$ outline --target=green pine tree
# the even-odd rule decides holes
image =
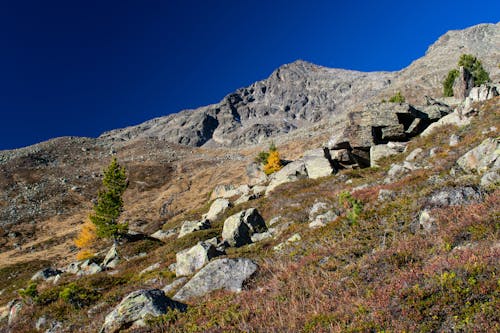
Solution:
[[[128,224],[124,223],[118,223],[118,219],[123,209],[123,203],[122,196],[128,185],[125,168],[120,166],[114,157],[110,164],[104,172],[104,177],[102,183],[104,188],[98,192],[98,198],[97,203],[94,207],[94,212],[89,217],[92,222],[96,225],[96,233],[99,238],[111,238],[116,242],[121,236],[127,232],[128,228]]]
[[[458,65],[459,67],[462,66],[469,71],[472,75],[474,79],[474,86],[480,86],[480,85],[490,81],[489,75],[483,67],[481,61],[472,55],[468,54],[462,54],[459,60]]]

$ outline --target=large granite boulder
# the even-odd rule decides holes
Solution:
[[[325,148],[320,148],[316,149],[305,151],[303,158],[307,173],[309,178],[314,179],[328,176],[332,174],[336,171],[333,166],[331,160],[329,149]]]
[[[203,219],[200,221],[184,221],[182,225],[179,232],[178,238],[180,238],[186,235],[196,231],[208,229],[211,227],[211,222],[207,219]]]
[[[265,222],[259,213],[256,208],[252,208],[242,211],[227,218],[224,224],[222,232],[222,240],[231,246],[237,247],[251,243],[251,236],[255,233],[266,231],[267,229]]]
[[[271,180],[268,186],[266,191],[266,195],[267,195],[276,188],[276,187],[285,183],[296,181],[300,179],[303,179],[308,177],[305,164],[303,160],[297,160],[286,165],[280,170],[275,173],[271,176]]]
[[[176,293],[173,299],[180,301],[184,301],[193,297],[200,297],[213,291],[222,289],[234,292],[238,292],[242,290],[243,283],[251,277],[256,271],[258,267],[252,260],[244,258],[234,259],[225,258],[215,260],[211,262],[201,270],[186,284]]]
[[[219,255],[221,253],[216,249],[217,243],[217,238],[212,239],[207,241],[202,241],[190,248],[177,253],[176,256],[176,275],[179,276],[191,275],[192,274],[209,262],[209,260]]]
[[[151,316],[156,317],[167,313],[168,309],[176,309],[180,311],[185,311],[188,306],[168,298],[162,290],[155,289],[149,290],[140,290],[133,292],[128,295],[106,316],[105,321],[99,333],[114,333],[134,325],[140,326],[144,325],[144,320],[146,316]]]
[[[116,248],[116,247],[115,243],[108,251],[101,265],[104,268],[110,268],[112,269],[116,267],[120,262],[120,258]]]
[[[482,174],[491,171],[500,169],[500,139],[496,138],[489,138],[484,140],[481,144],[468,152],[457,160],[458,165],[465,173],[475,173]]]

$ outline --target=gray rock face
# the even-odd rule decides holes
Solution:
[[[183,304],[172,300],[165,296],[164,291],[157,289],[153,289],[151,290],[140,290],[133,292],[128,295],[106,316],[104,324],[99,332],[104,333],[113,333],[118,332],[122,329],[130,326],[134,324],[138,325],[145,324],[141,321],[148,315],[155,317],[166,313],[168,309],[177,309],[181,311],[185,311],[187,307]]]
[[[235,259],[224,258],[215,260],[211,262],[201,270],[185,285],[176,293],[173,299],[180,301],[184,301],[194,297],[200,297],[213,291],[222,289],[234,292],[238,292],[242,290],[243,283],[251,277],[256,271],[258,267],[252,260],[243,258]]]
[[[453,85],[453,96],[459,99],[464,99],[469,96],[470,91],[474,86],[474,80],[472,74],[468,70],[463,67],[459,67],[459,74],[455,81]]]
[[[263,219],[255,208],[250,208],[250,209],[243,211],[229,217],[224,223],[222,234],[223,241],[227,242],[230,246],[234,246],[238,247],[252,242],[251,237],[254,233],[265,231],[268,230]]]
[[[216,248],[217,239],[211,239],[213,240],[203,241],[190,248],[180,252],[176,254],[176,275],[179,276],[191,275],[196,271],[201,268],[213,258],[221,254]]]
[[[208,213],[203,216],[206,220],[212,221],[216,220],[218,216],[227,210],[231,205],[230,201],[226,199],[220,198],[214,201],[211,206],[208,212]]]
[[[197,221],[184,221],[179,232],[178,238],[180,238],[186,235],[196,231],[203,230],[207,229],[211,227],[210,221],[207,219],[203,219],[205,220]]]
[[[499,92],[497,86],[489,84],[485,84],[478,87],[473,87],[470,92],[468,97],[473,101],[483,101],[488,100],[497,96],[499,96]]]
[[[446,188],[439,191],[431,195],[429,202],[432,206],[444,206],[463,205],[468,204],[479,201],[481,199],[481,195],[478,191],[471,187],[461,187],[457,188]]]
[[[328,148],[319,148],[304,152],[303,160],[306,168],[307,174],[309,178],[314,179],[328,176],[332,174],[336,171],[333,167],[330,154]]]
[[[480,145],[468,152],[457,160],[458,165],[465,173],[475,173],[482,174],[486,172],[500,169],[500,139],[488,138],[483,141]]]
[[[297,160],[286,165],[280,170],[272,175],[272,178],[268,186],[266,191],[266,195],[272,191],[278,186],[285,183],[290,182],[296,181],[300,179],[303,179],[308,177],[305,164],[303,160]]]

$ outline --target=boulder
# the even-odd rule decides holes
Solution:
[[[204,219],[200,221],[184,221],[182,225],[179,232],[178,238],[180,238],[186,235],[196,231],[208,229],[211,227],[211,223],[208,219]]]
[[[445,125],[453,125],[459,127],[465,126],[469,124],[471,120],[471,119],[462,115],[458,112],[454,112],[447,115],[445,116],[436,122],[433,123],[424,130],[421,134],[421,136],[427,136],[433,133],[436,129]]]
[[[160,268],[160,262],[158,262],[156,263],[151,265],[142,270],[139,274],[140,275],[142,275],[146,273],[151,272]]]
[[[312,179],[329,176],[330,175],[337,171],[333,168],[330,154],[328,148],[319,148],[317,149],[309,150],[305,152],[303,158],[307,173],[308,177]]]
[[[465,173],[475,173],[482,174],[490,171],[499,170],[500,168],[500,139],[496,138],[487,138],[480,145],[472,149],[457,160],[457,164]]]
[[[250,237],[257,232],[262,232],[267,230],[266,224],[261,216],[255,208],[252,208],[242,211],[227,218],[224,224],[222,232],[222,240],[231,246],[238,247],[252,242]]]
[[[177,265],[176,266],[176,276],[182,276],[191,275],[202,267],[209,262],[209,260],[221,254],[216,248],[217,242],[217,238],[210,239],[212,240],[198,242],[195,246],[177,253],[176,258]]]
[[[89,275],[95,274],[102,271],[103,269],[101,266],[92,260],[91,259],[87,259],[81,263],[80,268],[76,273],[78,276]]]
[[[278,251],[278,252],[284,250],[287,245],[291,243],[297,242],[301,240],[301,238],[300,234],[296,233],[295,233],[284,242],[281,243],[273,247],[273,250]]]
[[[273,235],[271,231],[271,229],[268,229],[270,230],[260,233],[255,233],[251,236],[251,240],[253,243],[261,241],[272,237]]]
[[[184,301],[193,297],[199,297],[216,290],[225,290],[235,292],[241,291],[244,282],[248,280],[256,271],[258,267],[252,260],[244,258],[233,259],[226,258],[222,259],[217,259],[211,262],[201,270],[186,284],[176,293],[173,299],[180,301]]]
[[[315,202],[309,211],[309,219],[310,221],[314,220],[315,217],[326,212],[330,209],[330,205],[324,202]]]
[[[133,292],[128,295],[106,316],[105,321],[100,331],[102,333],[113,333],[118,332],[122,329],[135,325],[141,326],[144,325],[144,320],[146,316],[151,316],[156,317],[167,313],[168,309],[176,309],[183,312],[187,309],[186,305],[172,300],[166,296],[162,290],[155,289],[149,290],[140,290]]]
[[[104,268],[114,268],[119,264],[120,260],[116,247],[115,243],[107,253],[101,265]]]
[[[412,162],[422,158],[424,154],[424,150],[421,148],[416,148],[410,152],[405,159],[406,162]]]
[[[454,147],[458,145],[460,141],[460,137],[458,135],[454,134],[452,134],[449,139],[449,145],[450,147]]]
[[[41,270],[34,274],[31,278],[32,281],[36,281],[40,280],[49,281],[55,279],[58,275],[63,273],[61,270],[50,267]]]
[[[451,187],[442,189],[434,193],[430,196],[429,203],[431,206],[438,207],[450,206],[463,205],[472,203],[477,202],[482,199],[481,194],[475,189],[469,186],[464,187],[459,187],[455,188]]]
[[[165,241],[170,238],[174,236],[176,234],[176,230],[174,229],[170,229],[168,230],[159,230],[149,236],[156,239],[157,239],[161,241]]]
[[[267,176],[263,171],[259,163],[253,162],[246,166],[246,171],[249,181],[250,185],[256,185],[265,183],[267,180]]]
[[[212,204],[207,214],[206,214],[202,217],[207,220],[212,221],[216,220],[218,216],[224,212],[229,208],[231,207],[231,204],[229,200],[222,198],[217,198]]]
[[[377,201],[379,201],[380,202],[393,200],[396,194],[394,191],[386,189],[380,189],[378,194]]]
[[[304,161],[302,160],[297,160],[286,165],[280,170],[273,174],[270,182],[268,186],[266,191],[266,195],[267,195],[276,188],[276,187],[285,183],[296,181],[300,179],[303,179],[308,177]]]
[[[378,144],[380,145],[375,145],[371,146],[370,151],[370,165],[371,167],[375,167],[380,166],[376,163],[382,158],[394,155],[401,153],[404,149],[404,146],[403,149],[402,149],[397,146],[386,144]]]
[[[469,96],[471,90],[474,86],[474,79],[471,73],[465,68],[462,65],[459,69],[459,73],[454,82],[453,87],[453,95],[454,97],[462,100]]]

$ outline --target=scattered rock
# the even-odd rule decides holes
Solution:
[[[312,179],[315,179],[328,176],[334,173],[336,170],[333,168],[330,154],[328,148],[318,148],[320,149],[309,150],[305,152],[303,158],[307,173],[308,177]]]
[[[244,258],[234,259],[225,258],[223,259],[217,259],[211,262],[197,273],[193,278],[176,293],[173,299],[183,301],[195,297],[200,297],[213,291],[222,289],[234,292],[238,292],[242,290],[243,283],[249,279],[256,271],[258,267],[252,260]]]
[[[158,263],[153,264],[142,270],[139,274],[140,275],[142,275],[149,272],[159,269],[161,265],[159,261]]]
[[[254,194],[260,197],[260,196],[265,194],[267,187],[262,185],[257,185],[253,187],[252,190]]]
[[[159,230],[149,236],[156,239],[157,239],[161,241],[165,241],[170,238],[174,236],[176,233],[175,229],[171,229],[167,230]]]
[[[448,115],[445,116],[436,122],[428,126],[421,134],[421,136],[425,137],[431,134],[437,129],[445,125],[453,125],[459,127],[465,126],[469,124],[470,124],[471,118],[466,117],[462,115],[457,112],[453,112]]]
[[[211,195],[210,199],[212,200],[220,198],[228,199],[232,197],[244,195],[250,192],[250,188],[247,184],[238,186],[240,187],[234,187],[236,186],[230,184],[228,185],[220,185],[216,186]]]
[[[480,183],[481,187],[488,190],[500,185],[500,176],[498,172],[499,171],[490,171],[492,172],[485,173],[482,177],[480,181]]]
[[[49,281],[55,279],[55,277],[63,273],[62,271],[51,267],[49,267],[41,270],[34,274],[31,278],[32,281],[36,281],[40,280]]]
[[[400,153],[404,150],[404,146],[402,150],[400,147],[392,145],[386,144],[378,144],[380,145],[375,145],[371,146],[370,151],[370,165],[371,167],[375,167],[379,166],[377,162],[381,159],[385,157],[392,156]]]
[[[405,161],[410,162],[412,162],[422,157],[424,152],[425,151],[421,148],[416,148],[408,154],[408,155],[405,159]]]
[[[231,204],[229,200],[223,198],[219,198],[214,201],[211,206],[207,214],[204,215],[203,218],[212,221],[216,220],[218,216],[224,212],[229,208],[231,207]]]
[[[445,188],[431,195],[429,201],[430,205],[439,207],[470,204],[471,203],[479,201],[481,199],[481,195],[478,191],[471,187],[460,187],[458,188]]]
[[[276,251],[282,251],[288,244],[300,241],[301,239],[301,238],[300,234],[296,233],[295,234],[288,238],[286,241],[279,244],[273,247],[275,248],[272,248]]]
[[[102,271],[103,269],[100,265],[93,261],[89,259],[82,262],[79,269],[76,274],[79,276],[96,274],[97,273]]]
[[[488,100],[497,96],[499,96],[499,93],[497,89],[498,88],[493,85],[488,84],[484,84],[479,87],[473,87],[470,91],[469,95],[468,95],[471,100],[475,102],[478,101],[483,101]]]
[[[165,296],[164,291],[157,289],[153,289],[149,290],[140,290],[133,292],[128,295],[106,316],[104,324],[99,332],[104,333],[113,333],[118,332],[123,328],[129,327],[132,325],[136,325],[140,326],[144,325],[143,319],[149,315],[155,317],[165,314],[168,309],[176,309],[183,312],[187,309],[187,306],[181,303],[172,300]]]
[[[251,240],[253,243],[261,241],[272,237],[273,235],[271,231],[271,230],[268,231],[260,233],[255,233],[251,236]]]
[[[251,237],[254,233],[268,230],[263,219],[255,208],[251,208],[240,212],[229,217],[224,223],[222,234],[223,241],[227,242],[230,246],[234,246],[238,247],[247,244],[251,243]]]
[[[385,189],[380,189],[379,191],[377,200],[380,202],[385,201],[393,200],[395,198],[395,194],[396,195],[394,191]]]
[[[384,181],[386,182],[384,183],[390,183],[406,174],[411,170],[407,168],[404,166],[397,164],[392,164],[388,172],[388,174]]]
[[[180,238],[186,235],[196,231],[208,229],[212,226],[211,225],[210,220],[206,219],[204,219],[200,221],[184,221],[182,225],[179,232],[178,238]],[[228,202],[228,201],[224,199],[224,200]]]
[[[315,202],[309,211],[309,220],[312,221],[317,215],[327,212],[330,207],[331,206],[324,202]]]
[[[254,194],[246,194],[244,195],[243,195],[234,202],[235,205],[238,205],[247,202],[251,200],[254,200],[258,198],[258,196]]]
[[[11,301],[10,301],[7,306],[9,312],[8,319],[8,325],[11,326],[18,319],[19,315],[20,312],[23,306],[23,303],[21,299],[15,299]]]
[[[339,216],[332,211],[328,211],[328,212],[318,215],[314,218],[314,220],[309,223],[309,228],[317,228],[326,226],[329,223],[333,221]]]
[[[269,221],[269,225],[272,226],[277,223],[282,219],[282,216],[280,215],[278,216],[277,216],[273,218]]]
[[[419,218],[419,224],[421,228],[427,232],[431,232],[431,231],[435,230],[436,227],[435,218],[431,215],[429,210],[425,209],[426,210],[421,211]]]
[[[216,238],[206,241],[202,241],[190,248],[180,252],[176,254],[176,275],[179,276],[191,275],[192,274],[209,262],[209,260],[221,254],[216,248],[217,240]]]
[[[500,139],[492,138],[487,138],[480,145],[474,148],[458,159],[457,162],[458,166],[466,173],[475,173],[482,174],[492,170],[500,170]]]
[[[267,188],[266,195],[267,195],[272,191],[278,186],[282,184],[295,181],[306,178],[308,177],[304,161],[302,160],[297,160],[286,165],[280,170],[272,175],[270,183]]]
[[[449,145],[450,147],[454,147],[458,145],[460,141],[460,137],[458,135],[454,134],[453,133],[450,137],[449,141]]]

